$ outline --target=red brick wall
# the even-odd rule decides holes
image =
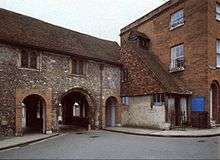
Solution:
[[[208,63],[209,67],[208,78],[208,85],[209,89],[211,87],[211,83],[215,80],[219,82],[217,83],[220,83],[220,69],[217,69],[216,66],[216,40],[219,39],[220,39],[220,22],[216,20],[216,2],[220,3],[220,0],[209,0],[208,3]]]
[[[208,81],[208,61],[207,46],[208,38],[207,33],[208,27],[207,23],[208,23],[207,13],[208,7],[208,0],[187,0],[173,6],[166,10],[152,19],[143,23],[136,27],[137,30],[146,34],[151,40],[151,48],[153,52],[157,55],[166,70],[169,70],[170,60],[170,50],[172,46],[184,43],[185,65],[185,69],[183,72],[171,73],[178,79],[183,80],[189,90],[193,92],[193,96],[205,96],[208,101],[208,88],[209,90]],[[184,9],[185,19],[185,25],[171,31],[169,26],[170,22],[170,18],[171,14],[181,9]],[[121,41],[123,47],[124,41],[127,39],[128,33],[127,31],[126,33],[121,35]],[[147,85],[145,82],[141,85]]]

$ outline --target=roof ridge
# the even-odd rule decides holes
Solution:
[[[89,34],[76,31],[69,28],[66,28],[62,26],[60,26],[56,24],[54,24],[50,22],[45,21],[41,19],[36,18],[22,13],[20,13],[10,10],[2,8],[0,8],[0,11],[8,12],[8,13],[17,15],[32,19],[32,20],[40,22],[45,24],[48,25],[58,28],[70,31],[71,32],[75,32],[73,33],[80,34],[85,36],[89,36],[89,37],[104,41],[115,43],[118,43],[115,41],[110,40],[102,38],[101,38],[91,35],[89,35]]]
[[[0,36],[1,41],[11,45],[28,46],[41,48],[45,50],[52,51],[59,51],[59,54],[67,53],[71,56],[81,56],[108,62],[112,63],[119,63],[120,56],[119,51],[120,46],[117,42],[108,40],[104,40],[93,36],[82,33],[68,29],[45,22],[41,20],[0,8]]]

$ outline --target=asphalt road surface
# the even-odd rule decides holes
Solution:
[[[66,133],[60,136],[27,145],[4,151],[0,151],[0,159],[144,159],[148,158],[153,159],[220,159],[220,137],[206,138],[172,138],[139,136],[133,135],[129,135],[118,133],[113,133],[105,131],[97,131],[88,133],[84,132],[70,133]]]

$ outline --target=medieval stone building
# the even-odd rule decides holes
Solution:
[[[110,126],[120,125],[120,84],[121,64],[119,63],[120,55],[119,53],[120,49],[119,45],[115,42],[100,39],[56,26],[44,22],[36,19],[1,9],[0,12],[0,106],[0,135],[22,135],[33,130],[44,133],[49,133],[59,130],[59,125],[74,125],[82,127],[95,129]]]
[[[171,0],[163,5],[125,27],[121,31],[121,47],[115,42],[100,39],[56,26],[22,15],[1,9],[0,16],[0,135],[21,135],[34,130],[44,133],[49,133],[60,130],[60,126],[73,125],[89,129],[102,128],[108,126],[129,126],[168,129],[185,125],[196,127],[209,127],[220,123],[220,69],[220,30],[220,0]]]
[[[122,124],[134,126],[146,126],[160,128],[164,128],[172,126],[179,126],[187,123],[187,125],[209,127],[209,125],[220,124],[220,93],[219,95],[220,72],[219,68],[220,64],[220,30],[220,0],[171,0],[158,8],[125,27],[121,31],[121,45],[122,49],[121,56],[121,61],[124,62],[124,70],[125,78],[122,84],[121,94],[123,97],[125,105],[130,106],[122,113]]]

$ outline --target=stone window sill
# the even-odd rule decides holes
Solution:
[[[37,69],[29,68],[19,67],[19,69],[24,70],[35,71],[39,72],[40,70],[41,69]]]
[[[174,27],[170,27],[170,31],[172,31],[182,26],[184,26],[184,23],[182,23]]]
[[[185,68],[183,67],[179,67],[181,68],[174,68],[170,69],[169,73],[170,71],[170,73],[181,72],[185,70]]]
[[[88,76],[84,75],[73,74],[69,74],[69,76],[82,78],[86,78]]]

